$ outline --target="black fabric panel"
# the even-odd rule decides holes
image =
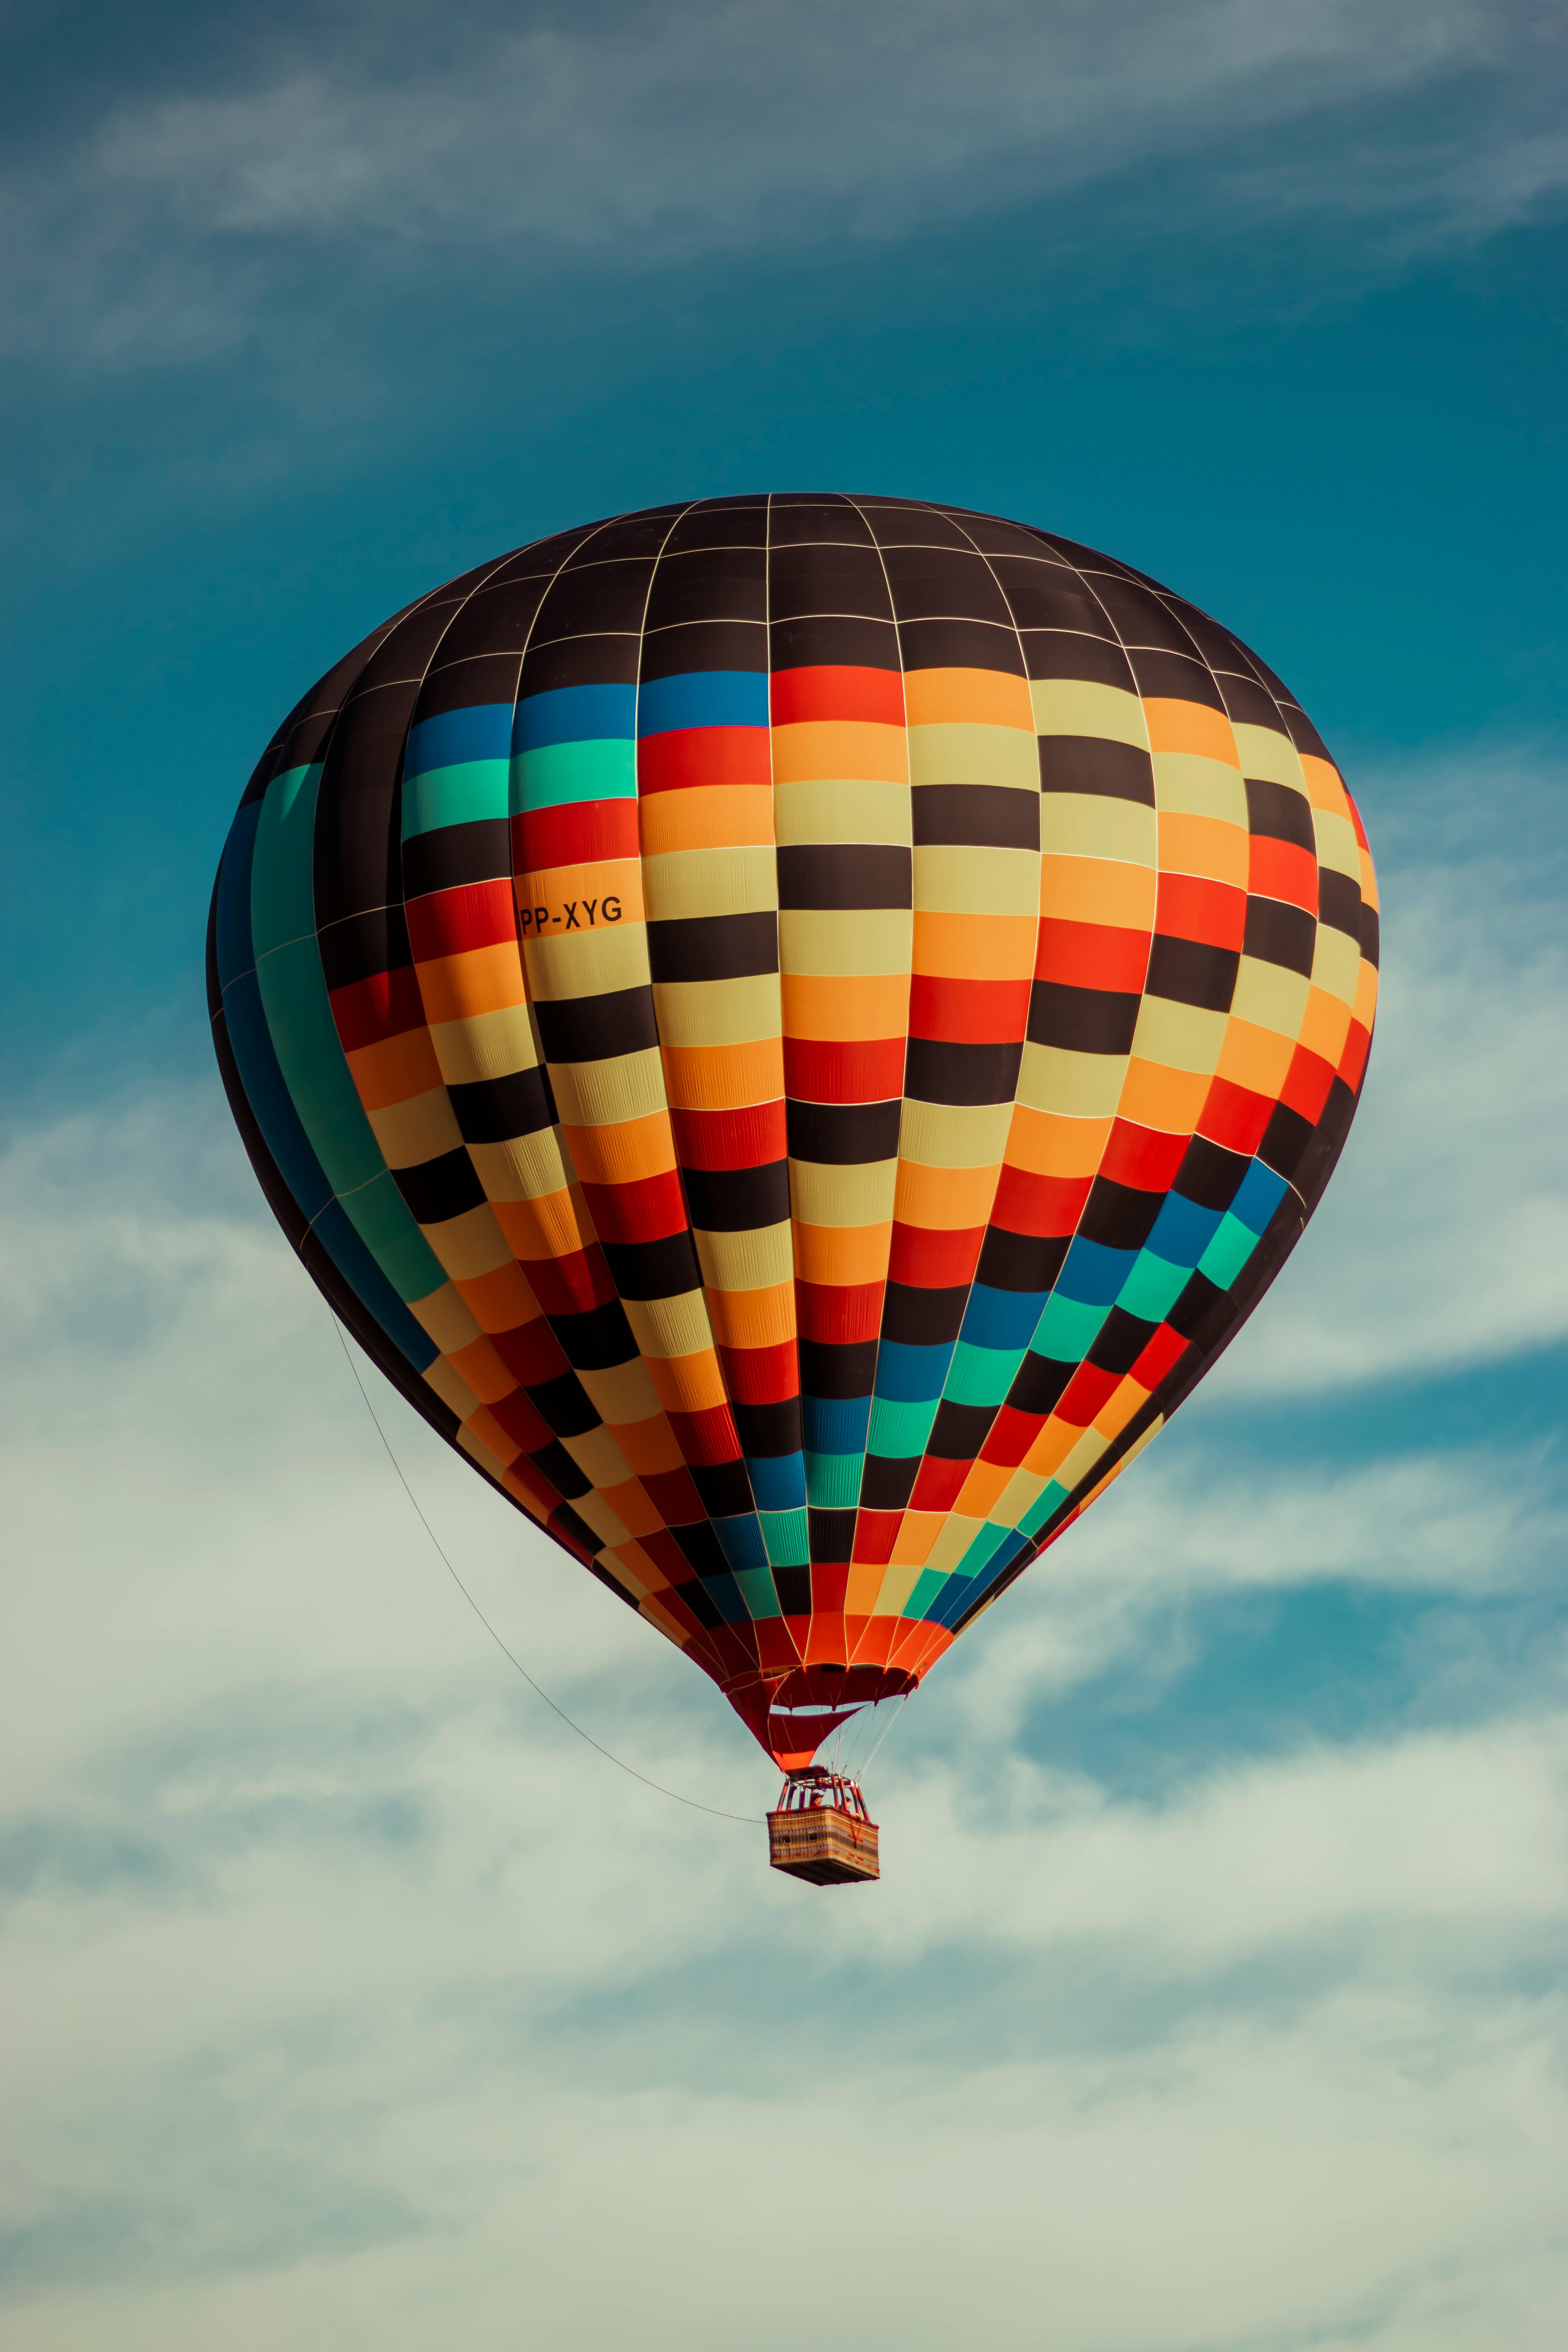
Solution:
[[[892,1342],[920,1347],[941,1344],[956,1339],[970,1294],[969,1284],[932,1289],[889,1281],[886,1286],[882,1327],[882,1338]]]
[[[1010,623],[1000,622],[994,625],[964,618],[902,620],[900,634],[906,670],[936,667],[971,667],[1019,676],[1024,674],[1018,638]]]
[[[868,1510],[901,1510],[907,1507],[921,1465],[921,1457],[897,1458],[868,1454],[864,1463],[859,1507]]]
[[[763,548],[766,543],[768,526],[768,500],[764,498],[727,502],[703,502],[679,519],[670,531],[665,549],[665,560],[681,551],[720,547]]]
[[[561,1437],[574,1437],[600,1426],[600,1415],[574,1371],[569,1370],[548,1381],[529,1387],[525,1393],[552,1430]]]
[[[1050,735],[1038,738],[1041,788],[1044,793],[1082,793],[1119,798],[1152,807],[1156,803],[1151,755],[1137,747],[1104,738]]]
[[[479,706],[510,705],[514,700],[520,667],[520,652],[470,656],[454,660],[454,642],[463,616],[459,615],[439,650],[441,667],[431,670],[421,688],[415,714],[416,724],[453,710]]]
[[[1363,957],[1376,969],[1379,963],[1380,947],[1380,921],[1378,909],[1363,901],[1359,927],[1360,945]]]
[[[1098,1368],[1119,1376],[1130,1372],[1158,1326],[1131,1314],[1115,1305],[1089,1351],[1088,1360]]]
[[[729,1565],[711,1524],[707,1520],[688,1523],[670,1531],[681,1551],[700,1575],[706,1579],[722,1576],[729,1572]]]
[[[912,868],[910,849],[879,843],[780,846],[776,852],[780,908],[805,909],[909,909],[912,904]]]
[[[1058,631],[1036,631],[1024,634],[1023,644],[1029,677],[1041,680],[1066,679],[1112,686],[1131,693],[1138,689],[1128,658],[1114,642],[1086,634]]]
[[[805,544],[771,548],[768,567],[768,593],[772,618],[775,623],[815,614],[848,614],[886,621],[893,617],[887,580],[879,552],[868,544]]]
[[[1051,1412],[1064,1393],[1079,1366],[1047,1358],[1032,1349],[1026,1353],[1009,1390],[1005,1403],[1019,1412],[1045,1417]]]
[[[1164,1193],[1132,1188],[1100,1174],[1094,1179],[1080,1223],[1080,1232],[1085,1239],[1113,1249],[1138,1250],[1145,1242],[1163,1202]]]
[[[816,1564],[842,1564],[851,1560],[857,1514],[854,1509],[831,1509],[811,1507],[808,1510],[808,1541],[812,1562]]]
[[[1101,604],[1076,571],[1047,560],[1018,560],[1002,557],[995,560],[994,569],[1018,629],[1068,631],[1112,640],[1115,633]]]
[[[681,1180],[693,1228],[706,1232],[748,1231],[782,1223],[790,1216],[787,1161],[782,1160],[758,1167],[729,1171],[709,1171],[682,1168]]]
[[[768,669],[768,636],[764,625],[744,621],[710,620],[671,625],[647,634],[642,641],[641,677],[647,681],[709,669],[727,669],[762,674]]]
[[[1294,1178],[1311,1141],[1313,1130],[1308,1120],[1281,1102],[1272,1111],[1258,1154],[1268,1166],[1289,1181]]]
[[[1194,1136],[1186,1148],[1173,1190],[1199,1205],[1219,1213],[1227,1209],[1250,1163],[1246,1156],[1236,1153],[1201,1136]]]
[[[481,1206],[487,1197],[467,1150],[460,1145],[444,1154],[422,1163],[391,1170],[395,1182],[416,1222],[423,1225],[437,1224]]]
[[[655,574],[647,608],[647,627],[655,628],[676,624],[716,619],[765,622],[768,614],[765,560],[761,548],[723,550],[663,557]]]
[[[897,1157],[902,1108],[900,1097],[879,1102],[841,1105],[790,1099],[786,1105],[788,1151],[791,1159],[819,1164],[849,1165],[884,1161]]]
[[[1152,939],[1145,994],[1221,1013],[1228,1012],[1234,994],[1239,962],[1238,951],[1158,933]]]
[[[380,908],[401,898],[400,802],[397,789],[403,747],[417,693],[416,684],[399,684],[357,697],[341,714],[325,759],[317,808],[313,856],[313,891],[318,928],[323,928],[346,915]]]
[[[1319,878],[1319,921],[1360,941],[1363,903],[1358,881],[1333,869],[1321,867]]]
[[[658,1039],[651,987],[641,985],[596,996],[555,1000],[536,1000],[533,1007],[546,1059],[560,1065],[605,1059],[658,1046]]]
[[[1102,578],[1097,584],[1102,601],[1119,635],[1128,647],[1160,649],[1190,657],[1196,653],[1192,638],[1159,596],[1133,583]]]
[[[402,848],[403,894],[407,900],[468,883],[511,877],[510,820],[501,817],[433,828],[405,842]]]
[[[1245,783],[1250,831],[1257,835],[1287,841],[1315,854],[1315,839],[1310,804],[1301,791],[1272,781],[1247,778]]]
[[[1019,789],[977,783],[914,786],[911,794],[913,844],[918,846],[942,845],[1012,847],[1037,851],[1039,847],[1039,808],[1035,796]]]
[[[520,685],[520,700],[537,693],[585,684],[636,684],[638,672],[639,636],[634,633],[567,637],[552,643],[543,642],[543,614],[524,662]]]
[[[992,1288],[1024,1294],[1042,1294],[1051,1289],[1066,1258],[1069,1237],[1063,1235],[1043,1236],[1017,1234],[992,1224],[984,1235],[975,1281]]]
[[[713,1518],[733,1517],[754,1508],[751,1484],[743,1462],[738,1459],[723,1464],[689,1465],[689,1474],[704,1509]],[[726,1572],[729,1564],[721,1552],[720,1564],[715,1573]]]
[[[929,1455],[946,1460],[973,1461],[980,1453],[995,1418],[993,1407],[964,1404],[944,1399],[939,1405],[926,1450]]]
[[[616,1299],[580,1313],[550,1317],[551,1329],[574,1369],[600,1370],[626,1361],[637,1353],[622,1306]]]
[[[563,1500],[572,1501],[592,1490],[592,1482],[558,1440],[528,1454],[526,1458],[550,1481]]]
[[[400,970],[411,964],[412,955],[403,908],[396,902],[368,909],[321,929],[317,937],[328,992],[370,978]]]
[[[871,498],[856,501],[876,540],[884,550],[918,549],[929,558],[940,559],[950,551],[975,561],[967,533],[939,509],[921,502]]]
[[[1129,648],[1129,658],[1142,695],[1147,698],[1177,698],[1203,704],[1223,712],[1224,706],[1220,693],[1205,664],[1174,653]]]
[[[899,635],[893,624],[831,615],[773,623],[771,631],[771,667],[776,672],[802,667],[848,666],[897,671],[901,667]]]
[[[653,1240],[632,1243],[600,1242],[615,1284],[623,1298],[644,1300],[679,1297],[701,1287],[701,1275],[690,1233],[685,1230]]]
[[[803,1450],[803,1415],[798,1396],[758,1404],[749,1404],[738,1400],[732,1402],[731,1410],[743,1454],[749,1457],[775,1458]]]
[[[878,1344],[876,1340],[835,1344],[816,1341],[802,1338],[797,1344],[803,1392],[815,1398],[846,1400],[870,1395],[873,1391]]]
[[[806,1617],[812,1613],[810,1568],[803,1564],[773,1565],[772,1572],[782,1614],[786,1617]]]
[[[1142,999],[1134,994],[1071,987],[1062,983],[1035,981],[1032,984],[1027,1034],[1030,1043],[1079,1052],[1119,1055],[1130,1052]]]
[[[439,676],[450,663],[489,656],[511,656],[515,680],[517,657],[521,655],[549,582],[547,575],[516,580],[478,590],[457,614],[438,650]],[[461,707],[437,703],[431,708]]]
[[[1247,902],[1243,951],[1248,956],[1310,977],[1315,955],[1317,924],[1314,916],[1289,902],[1252,896]]]
[[[648,922],[647,927],[650,969],[655,982],[704,982],[773,973],[779,971],[776,915],[766,911]]]
[[[1011,1101],[1016,1094],[1023,1048],[1022,1042],[981,1043],[928,1040],[910,1035],[907,1044],[905,1093],[911,1099],[951,1105],[977,1105]]]
[[[496,1078],[449,1086],[447,1091],[458,1126],[466,1143],[479,1145],[496,1143],[533,1133],[556,1123],[557,1110],[546,1071],[533,1066]]]
[[[1281,726],[1278,706],[1267,689],[1251,678],[1221,671],[1219,678],[1222,694],[1233,723],[1268,730],[1288,743],[1289,739]],[[1220,667],[1210,656],[1210,667]]]

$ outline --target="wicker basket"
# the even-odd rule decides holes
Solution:
[[[840,1885],[877,1879],[879,1875],[878,1825],[830,1803],[773,1811],[768,1814],[771,1866],[816,1885]]]

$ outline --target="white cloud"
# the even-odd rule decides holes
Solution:
[[[1142,2352],[1353,2343],[1382,2352],[1546,2352],[1568,2313],[1557,2189],[1568,2151],[1554,1954],[1568,1909],[1568,1742],[1549,1660],[1526,1710],[1218,1764],[1149,1804],[1026,1761],[1010,1736],[1022,1700],[1135,1662],[1155,1598],[1337,1574],[1463,1593],[1531,1580],[1546,1499],[1495,1503],[1497,1432],[1449,1462],[1375,1461],[1304,1495],[1291,1465],[1256,1465],[1194,1536],[1153,1533],[1191,1466],[1150,1459],[943,1667],[878,1776],[889,1873],[879,1888],[824,1895],[769,1877],[760,1832],[687,1813],[612,1772],[515,1685],[459,1605],[384,1462],[321,1309],[264,1223],[209,1081],[203,1094],[83,1114],[18,1139],[0,1178],[0,1255],[12,1350],[3,1459],[15,1558],[6,1730],[10,2132],[7,2343],[36,2352],[104,2341],[134,2352],[558,2343],[784,2351],[809,2324],[832,2352],[866,2341]],[[706,1683],[505,1510],[379,1389],[401,1457],[468,1574],[542,1679],[643,1770],[741,1811],[772,1797],[771,1776]]]
[[[783,250],[992,213],[1029,196],[1085,186],[1148,162],[1180,172],[1213,194],[1235,172],[1231,200],[1245,210],[1345,210],[1465,236],[1525,215],[1563,185],[1563,152],[1542,93],[1553,72],[1552,47],[1531,11],[1453,0],[1306,0],[1288,10],[1261,0],[1144,0],[1110,11],[1077,0],[841,5],[811,0],[784,10],[749,0],[687,0],[687,5],[531,23],[472,10],[437,43],[411,21],[393,28],[356,9],[258,37],[244,69],[207,84],[155,83],[88,123],[47,174],[33,164],[12,195],[37,269],[12,297],[12,334],[111,359],[220,349],[245,338],[276,277],[315,251],[335,251],[343,290],[375,273],[470,260],[530,276],[555,265],[668,259],[742,249]],[[1473,93],[1458,129],[1341,133],[1331,161],[1314,151],[1322,122],[1459,87]],[[1246,161],[1268,132],[1269,159]]]

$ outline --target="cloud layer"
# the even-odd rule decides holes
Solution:
[[[1144,0],[1109,11],[1082,0],[989,0],[764,6],[752,0],[687,0],[653,10],[465,10],[457,21],[353,6],[312,11],[213,56],[211,43],[173,44],[165,62],[135,61],[134,91],[50,122],[11,191],[31,259],[12,295],[13,337],[101,361],[199,356],[246,341],[269,300],[301,270],[328,269],[351,304],[379,277],[412,294],[431,270],[527,283],[563,266],[615,268],[741,252],[776,253],[1000,214],[1025,202],[1158,169],[1158,202],[1137,208],[1143,230],[1192,205],[1351,217],[1411,236],[1483,235],[1552,201],[1568,178],[1568,150],[1552,99],[1563,60],[1541,11],[1469,0],[1307,0],[1287,11],[1259,0]],[[1389,137],[1388,109],[1424,109]]]

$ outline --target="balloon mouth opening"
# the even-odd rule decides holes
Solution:
[[[903,1670],[829,1661],[813,1664],[767,1677],[753,1673],[725,1685],[726,1695],[760,1743],[784,1771],[798,1770],[809,1765],[822,1744],[854,1717],[886,1699],[907,1696],[917,1685],[919,1677]]]

